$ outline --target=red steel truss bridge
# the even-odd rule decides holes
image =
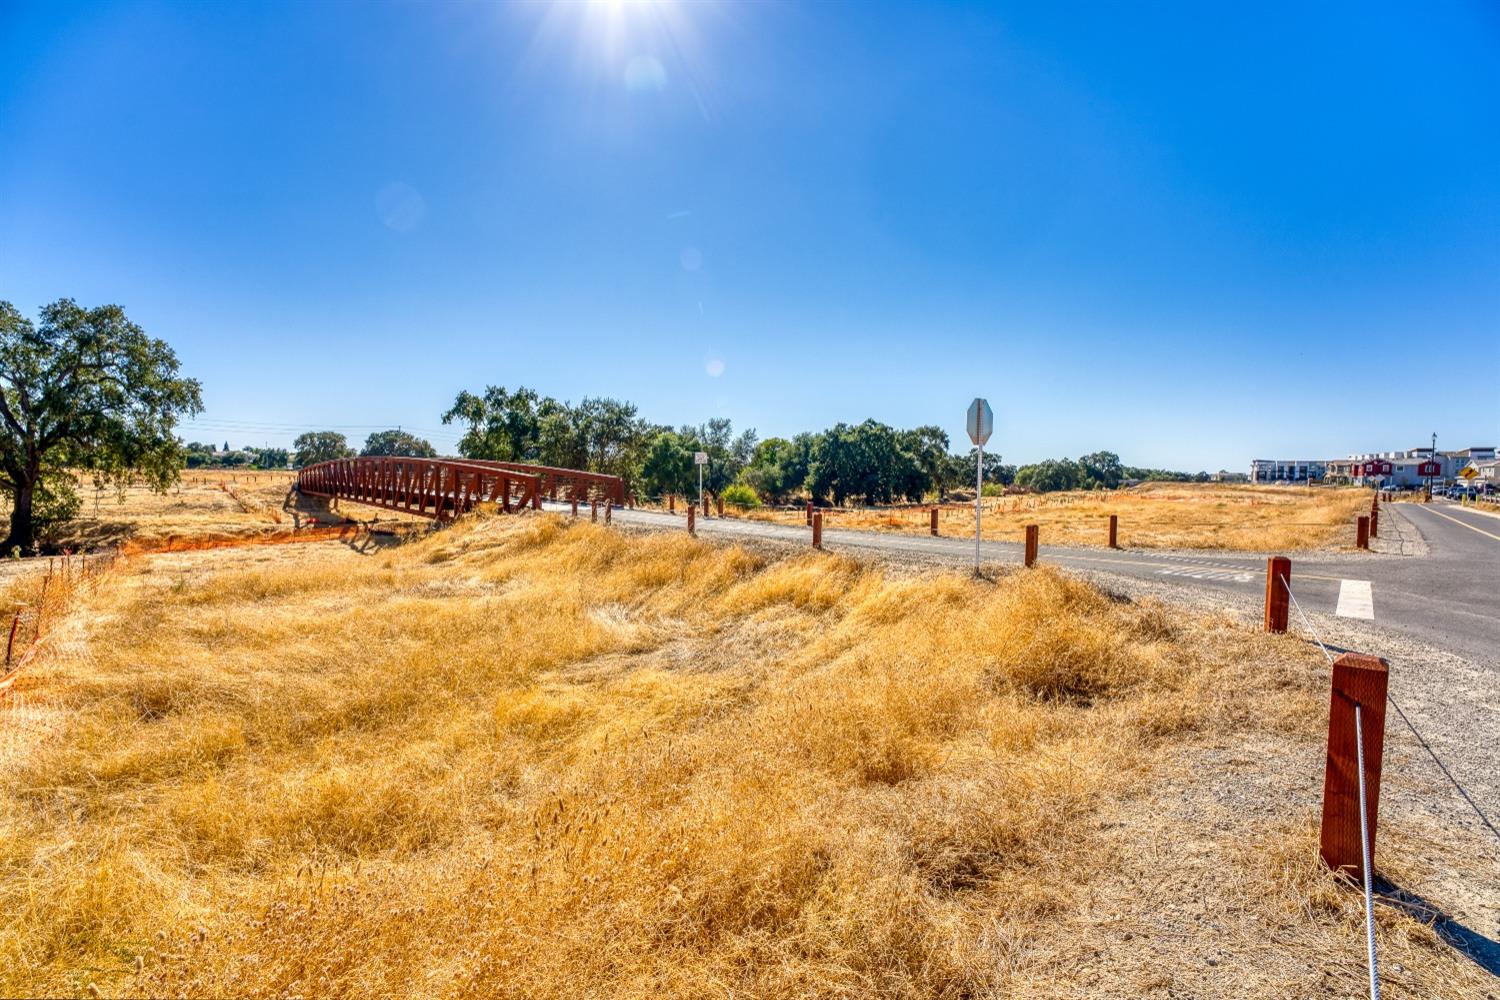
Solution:
[[[304,494],[329,497],[442,520],[450,519],[483,505],[491,505],[506,513],[530,507],[539,510],[543,499],[611,502],[618,506],[624,505],[624,485],[620,477],[576,470],[526,464],[465,459],[369,456],[328,461],[305,467],[298,472],[297,489]]]

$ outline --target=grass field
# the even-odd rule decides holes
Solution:
[[[289,493],[297,475],[283,471],[250,471],[188,470],[165,495],[135,484],[120,492],[112,489],[96,490],[88,480],[80,478],[77,488],[84,502],[78,519],[55,528],[48,538],[55,549],[90,550],[129,541],[146,546],[159,545],[169,539],[232,539],[345,520],[427,521],[365,505],[351,505],[333,514],[317,500]]]
[[[0,991],[7,995],[612,997],[1354,995],[1361,991],[1363,927],[1358,893],[1340,888],[1314,862],[1327,674],[1320,656],[1294,638],[1110,596],[1052,571],[1015,572],[993,581],[880,568],[825,554],[760,552],[530,515],[467,522],[404,544],[375,547],[322,543],[134,557],[74,601],[15,700],[0,708]],[[1387,996],[1477,996],[1486,981],[1414,919],[1380,910],[1381,953],[1409,970],[1387,984]],[[1424,847],[1396,824],[1382,831],[1382,870],[1420,889]]]
[[[1302,488],[1217,484],[1148,484],[1122,491],[1082,491],[986,498],[981,521],[985,539],[1021,541],[1027,524],[1037,524],[1044,544],[1107,545],[1109,514],[1119,516],[1118,544],[1132,548],[1196,548],[1262,552],[1354,547],[1354,518],[1370,509],[1371,491],[1351,488]],[[920,533],[929,532],[928,508],[905,510],[839,511],[825,514],[825,526]],[[939,519],[940,535],[973,538],[975,517],[971,504],[943,506]],[[789,523],[803,523],[798,511],[752,511],[743,516]]]

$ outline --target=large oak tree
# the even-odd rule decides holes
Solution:
[[[70,468],[88,472],[101,486],[141,478],[152,488],[164,492],[177,477],[183,461],[181,445],[173,432],[178,418],[202,411],[199,382],[179,376],[179,360],[166,342],[151,338],[115,304],[86,309],[68,298],[44,307],[35,325],[8,302],[0,301],[0,488],[12,497],[9,531],[0,549],[32,551],[36,548],[37,502],[46,481]]]

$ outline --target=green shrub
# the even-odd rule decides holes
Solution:
[[[740,483],[735,483],[725,488],[721,495],[724,503],[742,507],[753,508],[761,506],[761,501],[754,489],[747,485]]]

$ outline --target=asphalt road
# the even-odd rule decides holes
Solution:
[[[1305,611],[1366,619],[1479,663],[1500,663],[1500,518],[1441,501],[1430,505],[1396,504],[1381,506],[1382,545],[1391,552],[1292,555],[1291,589]],[[1067,569],[1137,578],[1185,588],[1211,588],[1252,610],[1263,605],[1267,554],[1133,550],[1048,546],[1043,538],[1038,561]],[[973,565],[974,542],[966,539],[824,528],[824,549],[951,565]],[[746,520],[699,517],[695,529],[703,537],[810,544],[810,528]],[[617,509],[612,516],[623,524],[684,530],[685,515]],[[1023,560],[1020,543],[985,541],[980,548],[983,564],[1018,564]]]

